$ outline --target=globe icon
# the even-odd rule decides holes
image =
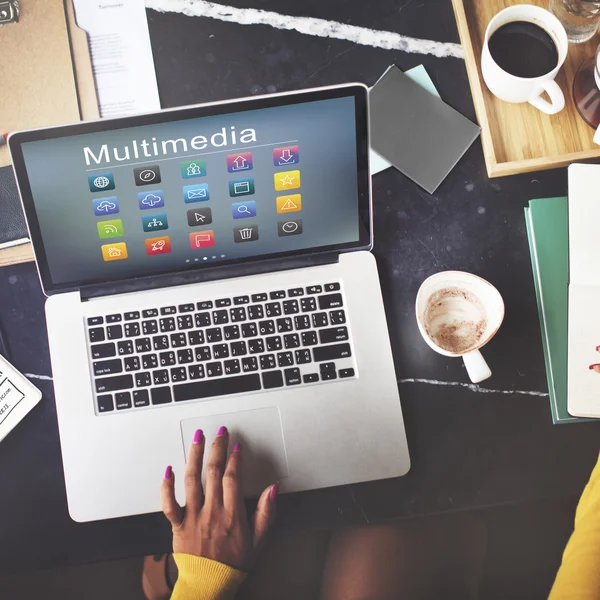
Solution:
[[[97,176],[93,181],[93,185],[98,188],[102,189],[105,188],[110,185],[110,181],[107,177],[103,176]]]

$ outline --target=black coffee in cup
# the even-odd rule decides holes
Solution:
[[[554,69],[559,61],[559,55],[555,42],[545,29],[533,23],[525,21],[514,21],[501,26],[491,36],[488,43],[491,56],[499,67],[513,76],[524,78],[535,78],[545,75]]]

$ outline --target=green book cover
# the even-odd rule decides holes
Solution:
[[[555,424],[582,422],[590,420],[572,417],[567,410],[567,359],[568,321],[568,280],[569,276],[568,253],[568,205],[566,197],[531,200],[525,214],[531,257],[549,391],[552,419]]]

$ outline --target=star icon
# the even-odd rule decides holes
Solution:
[[[283,177],[282,177],[280,181],[282,186],[291,185],[292,185],[295,178],[296,177],[289,177],[291,176],[287,174]]]

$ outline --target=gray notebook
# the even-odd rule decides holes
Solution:
[[[374,150],[392,163],[395,167],[430,193],[434,192],[479,134],[481,128],[413,81],[395,66],[391,66],[373,87],[369,95],[370,107],[371,145]]]

